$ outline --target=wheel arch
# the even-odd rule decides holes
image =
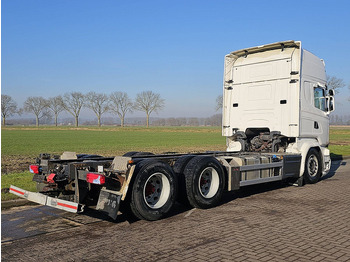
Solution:
[[[323,171],[323,155],[320,146],[316,143],[318,142],[313,142],[315,143],[306,143],[302,145],[301,150],[300,148],[302,158],[301,159],[300,171],[300,175],[301,177],[304,173],[305,169],[305,163],[308,152],[312,149],[314,149],[318,152],[321,159],[321,168]]]
[[[217,161],[221,164],[225,180],[224,187],[224,191],[228,191],[229,175],[228,167],[230,167],[230,166],[226,160],[224,159],[226,158],[216,157],[215,157]]]

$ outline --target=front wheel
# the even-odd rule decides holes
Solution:
[[[317,183],[319,180],[321,176],[322,169],[322,165],[321,158],[319,152],[315,149],[313,148],[309,150],[309,151],[306,158],[305,163],[304,179],[306,183],[311,184]]]
[[[150,162],[141,168],[136,177],[133,185],[130,204],[131,210],[136,217],[140,219],[151,220],[158,220],[168,213],[175,202],[177,190],[177,180],[170,166],[162,162]]]

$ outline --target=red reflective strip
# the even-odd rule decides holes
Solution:
[[[57,205],[68,208],[75,209],[76,211],[77,207],[75,206],[74,206],[62,203],[58,202],[57,201]]]
[[[26,194],[24,192],[11,188],[10,189],[10,190],[20,194],[22,195]]]

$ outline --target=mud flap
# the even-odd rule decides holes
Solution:
[[[50,206],[59,209],[74,213],[78,213],[83,211],[83,206],[77,203],[60,199],[56,198],[53,198],[40,193],[36,193],[24,190],[15,186],[11,185],[10,188],[9,192],[18,196],[26,199],[32,202],[38,203],[38,204]]]
[[[115,220],[117,217],[117,212],[118,214],[121,199],[121,195],[115,194],[115,193],[105,189],[101,189],[101,190],[96,208],[98,210],[102,211]]]

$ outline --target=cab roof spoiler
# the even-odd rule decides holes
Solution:
[[[232,52],[227,56],[239,57],[243,56],[247,57],[248,54],[251,54],[266,51],[268,50],[281,49],[282,52],[285,48],[292,48],[290,47],[300,48],[301,46],[301,42],[299,41],[289,40],[287,41],[277,42],[275,43],[258,46],[249,48],[243,49],[236,51]]]

